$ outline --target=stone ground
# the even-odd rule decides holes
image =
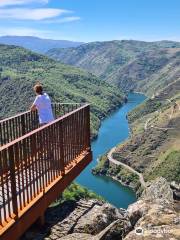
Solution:
[[[170,185],[164,178],[160,177],[147,186],[139,200],[133,204],[129,206],[127,210],[123,209],[118,209],[109,204],[94,199],[88,200],[83,199],[77,202],[70,201],[54,207],[49,208],[46,214],[46,224],[41,230],[35,225],[30,229],[26,233],[22,238],[22,240],[123,240],[180,240],[180,201],[173,199],[173,191],[170,186]],[[173,186],[173,188],[179,189],[179,186]]]

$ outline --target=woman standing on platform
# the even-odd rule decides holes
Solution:
[[[50,98],[47,93],[45,93],[43,92],[43,88],[41,84],[36,84],[33,88],[37,96],[36,97],[30,109],[32,111],[38,110],[39,122],[40,126],[41,126],[50,122],[54,120],[54,118],[52,110],[51,102]]]

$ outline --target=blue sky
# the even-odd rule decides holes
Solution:
[[[133,39],[149,41],[160,40],[171,40],[180,41],[180,0],[0,0],[0,35],[28,35],[56,39],[63,39],[88,42],[93,41],[101,41],[127,39]]]

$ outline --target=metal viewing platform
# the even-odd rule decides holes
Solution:
[[[37,112],[32,112],[28,111],[10,118],[5,119],[0,121],[0,239],[4,240],[17,239],[38,219],[43,220],[44,213],[48,206],[59,197],[62,192],[81,172],[89,163],[92,159],[90,140],[90,110],[88,104],[53,104],[53,109],[55,120],[39,128]]]

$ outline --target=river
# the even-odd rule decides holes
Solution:
[[[129,204],[130,204],[136,201],[136,196],[134,192],[129,188],[124,186],[118,182],[113,180],[108,177],[95,176],[91,173],[91,169],[97,165],[97,159],[111,149],[111,148],[127,139],[130,133],[130,131],[126,117],[127,113],[144,101],[146,97],[144,95],[136,93],[130,93],[128,96],[128,102],[122,106],[115,112],[103,121],[99,130],[98,138],[92,142],[93,160],[79,176],[76,180],[76,182],[84,186],[100,195],[110,203],[115,206],[121,208],[127,208]]]

